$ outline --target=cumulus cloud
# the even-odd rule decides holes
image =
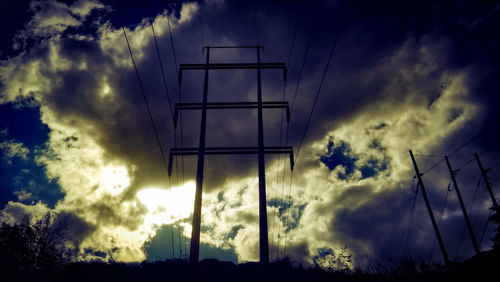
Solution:
[[[31,1],[29,8],[33,16],[24,29],[18,31],[14,39],[13,49],[21,50],[28,47],[28,41],[33,40],[37,41],[42,38],[57,37],[69,28],[74,28],[82,26],[86,18],[93,10],[106,9],[106,6],[96,1],[84,1],[86,0],[77,1],[70,6],[64,3],[54,0],[48,1]]]
[[[2,214],[1,221],[10,224],[18,224],[22,222],[26,217],[33,217],[39,219],[46,215],[50,210],[44,203],[39,202],[34,205],[25,205],[21,203],[17,202],[9,202],[6,207],[2,210]]]
[[[28,158],[28,154],[30,153],[29,149],[25,147],[22,143],[13,141],[14,140],[8,140],[10,141],[5,141],[1,143],[0,144],[0,148],[2,151],[4,159],[5,158],[10,161],[10,159],[14,158],[15,157],[20,158],[25,160]]]
[[[491,90],[477,93],[491,73],[478,71],[484,63],[474,60],[460,61],[460,44],[446,25],[436,29],[426,27],[431,20],[418,28],[406,19],[401,28],[393,26],[394,15],[378,6],[367,9],[353,5],[339,43],[334,65],[330,69],[292,178],[284,158],[267,157],[266,168],[271,258],[285,251],[298,260],[309,263],[323,250],[342,250],[345,245],[359,263],[365,256],[376,257],[389,250],[405,228],[409,180],[414,175],[407,149],[423,153],[448,151],[460,144],[492,115],[488,96]],[[183,238],[189,237],[196,158],[186,157],[175,162],[173,178],[168,178],[137,81],[122,30],[111,21],[91,17],[93,11],[115,13],[112,8],[97,1],[80,1],[69,5],[55,1],[31,3],[33,17],[18,34],[17,48],[24,49],[23,39],[36,38],[34,46],[0,63],[1,104],[33,99],[40,108],[41,121],[50,128],[47,147],[38,150],[35,159],[50,179],[57,182],[65,195],[54,208],[75,223],[75,236],[82,240],[81,248],[116,260],[133,261],[145,259],[144,242],[161,244],[167,226],[177,223]],[[288,55],[297,6],[281,3],[207,1],[202,3],[184,3],[175,11],[159,11],[153,18],[169,94],[172,101],[199,102],[203,88],[203,72],[184,72],[182,88],[178,89],[168,23],[174,36],[177,63],[202,63],[201,45],[244,45],[265,44],[264,61],[285,61]],[[236,253],[239,261],[259,260],[257,157],[206,157],[202,226],[202,243]],[[167,101],[149,20],[145,19],[125,27],[164,152],[175,146],[197,147],[200,114],[188,110],[182,114],[182,141],[179,127],[175,133]],[[289,143],[296,147],[301,137],[323,69],[337,22],[343,6],[335,1],[326,1],[320,15],[306,63],[289,129]],[[208,113],[207,146],[256,146],[256,111],[249,110],[243,114],[239,111],[212,111]],[[256,97],[256,71],[212,71],[209,78],[209,101],[254,101]],[[306,7],[302,12],[286,86],[286,100],[292,100],[314,8]],[[282,73],[264,71],[263,76],[264,101],[281,100],[284,89]],[[280,145],[281,111],[265,110],[265,136],[267,145]],[[211,50],[212,62],[252,62],[257,58],[254,50]],[[15,218],[28,213],[37,214],[48,209],[40,203],[30,207],[11,202],[2,212]],[[26,157],[30,151],[21,144],[6,140],[0,145],[7,158]],[[427,12],[410,6],[406,12],[419,21],[427,18]],[[467,29],[488,28],[488,16]],[[76,28],[87,24],[94,29],[89,34]],[[435,183],[447,182],[447,176],[434,176]],[[19,189],[19,199],[28,195]],[[371,14],[379,10],[381,20]],[[131,8],[124,3],[121,9]]]
[[[103,4],[97,1],[93,1],[79,0],[72,4],[69,8],[70,12],[74,14],[83,19],[84,19],[93,11],[91,10],[97,9],[110,8],[108,7],[107,7]]]

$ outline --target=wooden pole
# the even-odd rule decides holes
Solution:
[[[500,211],[494,195],[492,191],[492,190],[491,186],[487,177],[487,171],[484,169],[477,153],[474,154],[474,155],[476,159],[482,175],[487,187],[490,197],[492,201],[493,205],[494,208],[497,213],[500,213]]]
[[[461,194],[456,180],[455,173],[452,169],[451,166],[448,156],[444,156],[452,179],[457,195],[466,223],[473,245],[476,254],[479,254],[480,252],[479,246],[475,237],[470,220],[469,219]]]
[[[449,266],[450,262],[444,243],[434,216],[432,210],[427,194],[425,190],[424,184],[415,159],[412,150],[409,150],[409,151],[414,167],[419,183],[425,203],[436,235],[439,244],[445,263]]]

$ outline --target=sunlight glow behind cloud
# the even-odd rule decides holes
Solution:
[[[131,179],[130,178],[127,170],[125,166],[115,166],[109,165],[102,168],[99,173],[99,176],[102,180],[100,185],[114,196],[118,195],[126,189],[130,184]]]
[[[145,222],[146,225],[155,225],[170,224],[182,219],[188,218],[191,214],[194,200],[195,184],[192,180],[179,187],[174,187],[168,190],[157,188],[147,188],[140,190],[137,194],[137,198],[147,207],[148,211],[146,215]]]

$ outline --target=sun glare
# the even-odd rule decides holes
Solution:
[[[131,180],[128,174],[128,169],[124,166],[113,166],[109,165],[102,168],[100,172],[101,184],[107,192],[109,192],[114,196],[118,195],[130,185]]]
[[[148,212],[146,218],[147,223],[160,225],[161,224],[168,224],[176,221],[180,219],[188,218],[191,215],[194,198],[195,186],[195,182],[187,182],[184,186],[174,187],[168,190],[157,188],[147,188],[140,191],[137,194],[138,199],[148,208]]]

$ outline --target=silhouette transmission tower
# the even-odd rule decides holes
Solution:
[[[198,155],[194,208],[190,252],[190,262],[197,262],[199,258],[199,250],[201,215],[202,191],[203,186],[204,160],[205,155],[252,154],[258,155],[259,190],[260,258],[260,263],[269,263],[269,255],[266,200],[265,173],[265,154],[289,154],[292,171],[294,166],[293,151],[292,146],[264,146],[263,113],[263,108],[285,108],[287,112],[287,121],[289,121],[290,113],[288,102],[284,101],[262,102],[261,75],[261,69],[274,69],[283,70],[283,77],[286,81],[286,68],[285,63],[261,63],[260,58],[260,53],[263,46],[206,46],[206,64],[181,64],[179,70],[179,87],[182,83],[182,71],[187,70],[205,70],[203,99],[201,103],[177,103],[174,112],[174,126],[176,126],[179,110],[202,110],[199,142],[199,146],[192,148],[172,148],[169,157],[169,176],[171,173],[173,156]],[[207,109],[257,109],[258,113],[258,146],[254,147],[205,147]],[[222,69],[257,69],[257,102],[207,102],[208,92],[208,78],[209,70],[219,70]],[[224,49],[233,48],[256,49],[257,57],[257,63],[210,63],[210,49]]]

